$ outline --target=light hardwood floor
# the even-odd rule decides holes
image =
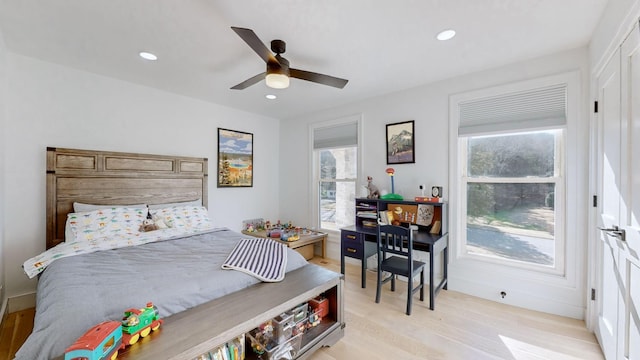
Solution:
[[[472,360],[495,359],[524,360],[600,359],[604,358],[593,334],[587,330],[583,321],[527,310],[478,298],[453,291],[441,291],[436,299],[435,312],[428,309],[428,294],[424,302],[420,302],[416,293],[411,316],[405,315],[406,299],[406,283],[399,281],[395,293],[391,292],[389,284],[384,286],[380,304],[375,303],[375,273],[367,272],[367,289],[360,288],[360,269],[356,266],[347,266],[345,284],[345,337],[333,347],[321,349],[311,359],[316,360],[349,359],[451,359]],[[340,271],[339,264],[323,261],[316,258],[312,261],[335,271]]]
[[[366,289],[360,288],[359,267],[348,264],[345,285],[345,316],[346,320],[345,337],[332,347],[322,349],[312,356],[312,360],[373,359],[437,359],[473,360],[494,359],[527,360],[600,359],[604,358],[593,334],[588,331],[582,321],[531,311],[477,298],[452,291],[442,291],[437,298],[435,311],[428,310],[428,296],[423,303],[416,299],[411,316],[405,315],[406,286],[400,281],[395,293],[390,292],[388,284],[383,291],[380,304],[375,304],[375,273],[368,272]],[[0,335],[0,360],[10,359],[31,330],[33,314],[33,309],[9,315]],[[312,262],[339,272],[339,264],[315,258]]]
[[[3,323],[0,332],[0,360],[10,360],[14,358],[15,353],[26,339],[31,332],[33,327],[33,320],[35,313],[35,309],[31,308],[9,314]]]

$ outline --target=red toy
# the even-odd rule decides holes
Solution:
[[[65,350],[65,360],[81,359],[94,360],[108,359],[113,360],[117,358],[118,350],[125,347],[122,341],[122,326],[120,322],[116,321],[108,321],[99,324],[90,329],[73,344]]]
[[[146,337],[150,332],[158,329],[163,321],[158,315],[158,309],[150,301],[145,308],[139,309],[132,308],[125,311],[122,321],[109,321],[98,324],[90,329],[65,350],[65,360],[101,360],[106,359],[115,360],[118,354],[118,350],[122,350],[127,346],[135,344],[140,337]]]

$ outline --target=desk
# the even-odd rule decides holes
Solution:
[[[424,251],[429,253],[429,283],[430,309],[434,310],[435,297],[441,289],[447,289],[448,271],[448,233],[441,235],[431,234],[425,231],[419,231],[414,234],[414,250]],[[377,253],[377,227],[352,226],[341,229],[341,273],[345,274],[345,256],[361,260],[361,284],[362,288],[366,288],[366,263],[368,258]],[[434,259],[441,254],[443,257],[443,278],[438,285],[434,284]]]
[[[286,245],[300,253],[307,261],[314,257],[315,253],[314,248],[316,243],[321,242],[321,252],[322,258],[325,258],[326,252],[326,244],[327,234],[318,232],[304,235],[300,234],[300,239],[295,241],[284,241],[277,238],[269,238]],[[265,230],[250,232],[243,230],[242,233],[246,235],[257,237],[266,238],[266,232]]]

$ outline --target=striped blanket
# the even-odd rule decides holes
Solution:
[[[223,264],[221,268],[236,270],[249,274],[265,282],[278,282],[284,279],[287,260],[286,253],[286,246],[273,240],[265,238],[247,238],[239,241],[229,255]]]

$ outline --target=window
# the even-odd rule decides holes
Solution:
[[[458,248],[457,255],[463,258],[558,274],[565,271],[565,181],[564,167],[567,115],[567,83],[554,78],[548,81],[544,79],[531,81],[537,85],[530,87],[523,83],[472,92],[454,97],[452,102],[453,112],[457,117],[457,188]]]
[[[563,187],[560,164],[561,164],[563,130],[549,130],[506,134],[487,136],[469,136],[461,139],[461,152],[465,158],[462,177],[462,189],[466,189],[466,254],[481,257],[553,268],[557,265],[556,260],[562,242],[561,231],[557,231],[557,215],[556,198],[562,199]]]
[[[331,122],[313,125],[311,131],[313,142],[313,182],[312,187],[314,203],[314,214],[316,226],[324,230],[332,230],[337,231],[341,228],[354,223],[355,215],[354,205],[357,189],[359,163],[358,154],[358,131],[359,117],[353,117]]]
[[[353,223],[355,216],[354,209],[354,205],[356,190],[357,166],[357,146],[348,147],[316,150],[318,159],[317,163],[320,176],[318,180],[318,195],[320,207],[320,228],[330,230],[338,230],[343,227]]]

